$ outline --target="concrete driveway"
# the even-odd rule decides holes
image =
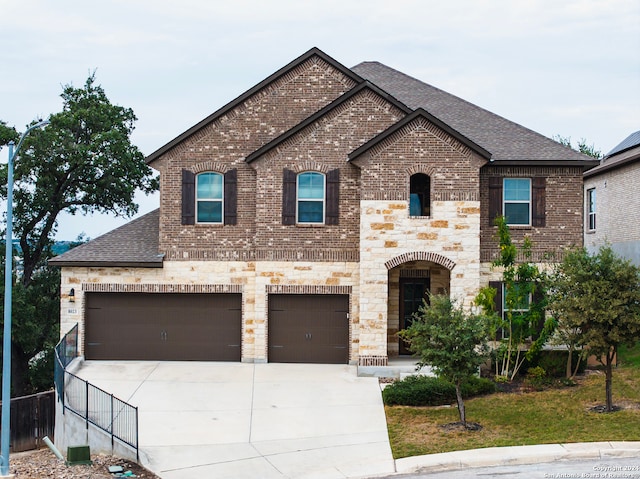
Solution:
[[[394,464],[388,439],[384,411],[377,379],[356,377],[355,365],[257,364],[202,362],[122,362],[86,361],[77,373],[81,377],[139,408],[140,455],[142,464],[164,479],[222,478],[328,478],[358,477],[394,472]]]

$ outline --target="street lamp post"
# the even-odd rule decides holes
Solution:
[[[12,277],[13,255],[12,227],[13,217],[13,183],[14,163],[24,139],[34,129],[46,126],[50,122],[45,120],[30,126],[22,135],[15,149],[13,141],[9,142],[9,155],[7,167],[7,197],[6,232],[5,279],[3,346],[2,383],[1,437],[0,456],[0,477],[10,477],[9,472],[10,426],[11,359],[11,332],[12,310]]]

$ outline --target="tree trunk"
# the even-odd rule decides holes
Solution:
[[[573,376],[572,360],[573,348],[569,346],[568,353],[568,357],[566,365],[566,370],[565,374],[567,379],[571,379]]]
[[[456,382],[455,385],[456,394],[458,410],[459,412],[460,420],[466,429],[467,422],[466,424],[466,417],[465,408],[461,392],[461,387],[460,382]]]
[[[611,413],[613,409],[612,392],[612,366],[613,360],[615,353],[615,351],[612,347],[608,353],[607,351],[606,358],[605,372],[606,374],[605,384],[606,392],[606,411]]]

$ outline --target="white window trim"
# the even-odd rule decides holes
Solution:
[[[597,199],[596,188],[595,187],[587,189],[587,199],[586,197],[587,205],[587,230],[592,232],[596,231],[597,225],[597,207],[596,203]],[[591,227],[592,221],[591,222],[592,217],[594,228]],[[593,193],[593,202],[591,200],[591,196]],[[592,202],[593,204],[593,211],[591,210]]]
[[[200,224],[215,225],[224,224],[224,199],[225,195],[224,190],[225,186],[224,183],[224,175],[218,172],[212,171],[204,171],[196,175],[195,188],[195,223]],[[198,199],[198,180],[199,176],[205,174],[214,174],[220,176],[222,180],[222,192],[221,199]],[[221,221],[198,221],[198,206],[199,202],[221,203]]]
[[[516,227],[521,226],[521,227],[532,226],[532,189],[533,187],[531,178],[514,177],[504,178],[503,179],[502,212],[504,217],[506,218],[506,211],[505,204],[528,204],[528,223],[507,223],[507,225]],[[526,200],[505,200],[505,193],[506,189],[505,182],[507,180],[529,180],[529,199],[525,201]]]
[[[296,223],[303,225],[324,225],[326,216],[326,197],[327,193],[326,182],[326,174],[316,171],[305,171],[300,173],[296,177]],[[306,173],[313,173],[321,175],[323,179],[323,195],[322,199],[310,199],[300,198],[298,193],[299,187],[299,179],[301,175]],[[318,202],[322,201],[322,221],[318,222],[306,221],[299,221],[299,202]]]

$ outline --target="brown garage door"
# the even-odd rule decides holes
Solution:
[[[98,293],[86,293],[85,358],[90,359],[131,360],[178,360],[239,361],[241,357],[241,294],[235,294]]]
[[[269,295],[268,339],[269,355],[267,359],[271,362],[308,363],[329,363],[346,364],[349,359],[349,299],[348,295]]]

